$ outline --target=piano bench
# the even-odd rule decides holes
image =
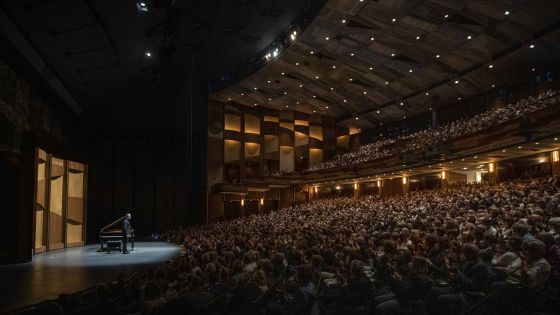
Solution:
[[[106,242],[107,252],[110,253],[112,248],[118,248],[119,251],[123,250],[122,249],[122,241],[118,240],[107,240]]]

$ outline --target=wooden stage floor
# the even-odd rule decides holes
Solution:
[[[118,274],[123,272],[127,275],[140,272],[151,266],[157,265],[165,262],[171,258],[180,254],[182,248],[173,244],[162,242],[135,242],[135,250],[126,255],[116,252],[109,253],[97,252],[99,248],[98,244],[41,253],[33,256],[33,262],[28,263],[0,266],[0,313],[40,302],[47,299],[55,298],[62,293],[74,293],[93,286],[99,283],[116,280]]]

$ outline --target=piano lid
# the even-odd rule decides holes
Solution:
[[[117,229],[122,230],[121,222],[125,219],[126,216],[123,216],[114,221],[102,228],[101,228],[100,232],[104,232],[112,227],[114,231],[115,230]]]

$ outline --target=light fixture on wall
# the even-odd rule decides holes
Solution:
[[[407,183],[407,177],[402,177],[402,181],[403,185],[406,185]]]
[[[556,150],[552,152],[552,161],[555,162],[559,162],[560,160],[560,154],[558,150]]]
[[[245,201],[244,203],[244,198],[241,198],[240,203],[241,206],[245,206],[244,205]]]
[[[260,201],[260,205],[263,206],[264,204],[264,198],[261,198]]]
[[[358,190],[358,183],[354,183],[354,190]]]
[[[493,173],[495,168],[495,164],[492,162],[491,161],[488,165],[488,171],[491,173]]]
[[[446,171],[442,171],[441,174],[441,179],[444,180],[446,179]]]

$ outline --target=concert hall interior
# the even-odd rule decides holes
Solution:
[[[0,314],[304,314],[424,314],[560,314],[560,1],[552,0],[87,0],[0,0]]]

